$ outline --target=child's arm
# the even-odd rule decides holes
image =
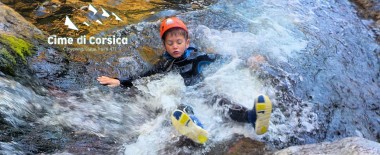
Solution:
[[[218,54],[205,54],[201,56],[198,58],[202,61],[206,61],[211,62],[217,61],[216,60],[221,58],[222,56]]]
[[[122,82],[117,79],[112,78],[105,76],[101,76],[97,78],[97,82],[98,80],[100,84],[109,86],[110,87],[115,87],[120,85],[121,83]]]
[[[139,78],[144,77],[150,76],[158,73],[169,72],[167,71],[171,70],[171,68],[173,64],[174,60],[170,60],[160,59],[160,61],[159,61],[155,64],[151,70],[149,70],[143,74],[142,74],[138,76]]]
[[[196,58],[197,64],[200,65],[198,64],[202,64],[206,65],[214,62],[218,60],[222,60],[225,59],[222,55],[218,54],[211,54],[199,53],[199,54]]]
[[[154,65],[153,69],[150,70],[145,73],[135,77],[130,77],[116,78],[112,78],[105,76],[101,76],[97,78],[100,84],[109,86],[110,87],[114,87],[122,85],[122,86],[129,87],[133,86],[132,82],[133,80],[138,78],[145,77],[158,73],[165,71],[163,68],[166,67],[163,65],[167,64],[163,61],[161,61]]]

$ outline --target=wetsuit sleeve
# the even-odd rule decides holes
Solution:
[[[219,54],[203,54],[197,57],[197,63],[199,67],[199,65],[203,65],[207,64],[205,65],[212,63],[216,61],[219,62],[223,62],[225,58],[225,57]]]
[[[157,63],[149,70],[142,74],[135,76],[131,77],[127,77],[117,78],[120,82],[121,85],[125,87],[129,87],[133,86],[132,81],[139,78],[144,77],[150,76],[154,74],[161,73],[165,71],[165,61],[163,60]]]
[[[137,77],[138,78],[150,76],[155,74],[165,72],[166,70],[168,61],[162,60],[161,60],[155,64],[152,68],[152,69],[149,70],[142,74]]]
[[[201,74],[203,70],[204,67],[212,63],[223,64],[227,62],[231,59],[231,57],[218,54],[200,54],[202,55],[198,55],[195,62],[196,65],[193,67],[196,67],[192,69],[195,73],[192,74]]]
[[[227,55],[213,54],[206,54],[207,56],[206,60],[211,61],[209,62],[213,62],[217,61],[217,63],[219,63],[223,64],[227,63],[231,61],[232,56]]]
[[[208,62],[213,62],[221,58],[222,56],[218,54],[203,54],[199,56],[198,57],[197,59],[200,63],[201,61]]]
[[[128,77],[129,78],[115,78],[119,80],[121,85],[125,87],[129,87],[133,86],[132,81],[132,79]]]

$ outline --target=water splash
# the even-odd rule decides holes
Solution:
[[[313,111],[313,105],[303,100],[288,107],[294,108],[283,110],[287,106],[282,103],[278,105],[275,94],[279,92],[260,79],[258,74],[247,66],[247,60],[252,56],[260,54],[268,57],[271,61],[287,63],[289,57],[296,58],[307,46],[308,42],[302,32],[298,30],[295,24],[297,21],[296,19],[289,21],[288,18],[295,18],[295,16],[273,6],[266,12],[262,10],[257,10],[260,14],[251,16],[237,12],[230,12],[242,17],[256,29],[248,29],[248,32],[235,32],[227,30],[219,30],[210,28],[204,25],[197,26],[191,31],[193,38],[197,39],[197,45],[202,49],[210,49],[217,53],[231,56],[233,60],[223,65],[218,64],[212,65],[205,71],[205,80],[200,84],[193,87],[179,88],[176,90],[181,93],[171,96],[169,101],[164,101],[169,91],[161,91],[176,85],[184,85],[180,80],[175,84],[169,82],[172,78],[164,76],[161,82],[153,82],[155,86],[149,89],[139,86],[143,96],[162,96],[158,98],[149,98],[166,109],[153,120],[147,126],[151,127],[148,133],[141,134],[137,141],[125,145],[125,154],[154,154],[158,152],[164,152],[168,153],[172,150],[185,153],[189,151],[186,146],[178,147],[175,149],[169,149],[181,140],[172,137],[178,137],[178,133],[167,127],[164,122],[169,119],[170,111],[174,109],[179,103],[184,103],[193,106],[196,115],[202,122],[205,126],[205,128],[210,134],[210,140],[204,147],[192,148],[191,152],[204,153],[219,143],[230,139],[237,133],[253,139],[261,139],[272,143],[276,142],[285,143],[289,143],[299,132],[312,132],[318,128],[318,117]],[[272,98],[274,105],[274,110],[268,135],[262,136],[258,136],[254,134],[251,124],[244,124],[231,121],[226,119],[222,109],[216,104],[210,103],[214,95],[220,95],[244,106],[249,108],[253,107],[253,100],[259,94],[267,94]],[[247,9],[253,9],[248,6],[256,4],[246,2],[237,7],[243,12]],[[141,149],[141,146],[148,146],[152,150],[147,150]],[[235,4],[230,4],[233,6],[226,6],[237,10]],[[283,76],[288,77],[293,75],[284,72]],[[217,9],[221,7],[217,5],[212,9]],[[261,4],[266,6],[271,4]],[[151,102],[141,102],[147,104]],[[287,130],[292,128],[297,130]],[[275,9],[275,14],[269,14],[274,12]],[[287,19],[283,19],[285,15]]]
[[[207,23],[199,23],[194,30],[194,38],[200,40],[198,45],[207,49],[211,48],[214,51],[224,54],[228,54],[237,56],[247,58],[253,54],[263,54],[277,61],[283,61],[287,62],[289,57],[294,57],[297,59],[298,55],[297,53],[304,51],[307,46],[308,42],[304,33],[297,26],[301,21],[301,16],[292,10],[282,8],[285,6],[293,7],[295,6],[286,2],[274,2],[268,1],[264,2],[248,1],[235,4],[229,1],[223,2],[223,1],[212,7],[213,10],[224,12],[228,12],[228,16],[235,19],[225,18],[228,20],[234,25],[246,25],[241,28],[237,28],[233,27],[226,30],[218,30],[210,27],[215,27]]]
[[[58,125],[72,128],[79,133],[83,132],[86,133],[95,134],[101,137],[110,136],[110,135],[115,136],[126,133],[133,128],[134,121],[138,121],[138,117],[132,120],[125,116],[126,112],[130,111],[128,105],[130,101],[119,95],[111,92],[106,94],[101,92],[98,88],[91,88],[89,89],[85,89],[81,91],[70,92],[70,94],[60,97],[51,109],[49,109],[49,115],[46,116],[40,119],[39,122],[48,125]],[[139,112],[137,109],[132,112]]]
[[[171,73],[155,80],[148,78],[142,79],[135,83],[137,88],[142,92],[136,99],[138,103],[146,106],[146,110],[153,111],[160,109],[156,116],[146,123],[138,130],[140,134],[135,142],[129,143],[124,146],[125,154],[154,154],[158,152],[166,152],[172,149],[178,151],[185,151],[186,146],[173,149],[171,145],[175,145],[176,143],[180,143],[179,135],[170,124],[170,115],[176,108],[179,104],[187,104],[192,106],[195,114],[202,122],[205,126],[205,128],[210,134],[210,143],[203,148],[195,148],[195,151],[206,152],[210,149],[217,143],[227,140],[236,133],[243,134],[251,137],[255,137],[251,124],[246,125],[239,123],[229,121],[225,121],[223,113],[220,113],[221,107],[218,107],[217,104],[210,104],[212,97],[222,90],[226,94],[226,98],[233,96],[224,90],[236,91],[245,85],[246,90],[240,94],[231,98],[235,98],[247,107],[253,107],[253,102],[254,96],[259,94],[259,92],[264,93],[264,89],[258,89],[261,83],[257,81],[252,81],[253,78],[248,69],[238,69],[241,61],[237,60],[223,67],[220,72],[213,73],[201,84],[191,87],[185,87],[181,76],[175,73]],[[218,88],[223,82],[221,79],[231,80],[220,88]],[[235,74],[226,74],[227,71],[237,70]],[[142,146],[151,148],[149,149],[141,149]],[[237,77],[243,80],[236,80]]]
[[[2,117],[10,124],[15,127],[21,126],[26,124],[26,118],[29,118],[31,120],[38,118],[38,116],[44,113],[44,110],[49,109],[51,103],[49,99],[38,95],[36,95],[34,91],[24,86],[17,82],[0,77],[0,109]]]
[[[0,142],[0,153],[3,154],[24,154],[24,152],[19,150],[22,150],[20,149],[22,146],[14,142],[8,143],[6,143]]]
[[[278,107],[275,97],[275,90],[271,87],[264,84],[252,70],[244,66],[243,60],[239,59],[234,59],[230,63],[224,64],[214,64],[205,70],[206,78],[203,82],[195,86],[185,87],[182,78],[177,74],[173,73],[154,80],[147,78],[143,80],[138,80],[136,87],[139,88],[141,96],[137,97],[137,103],[147,105],[146,110],[151,111],[159,109],[157,114],[138,129],[139,133],[138,137],[136,141],[130,141],[124,145],[124,154],[151,154],[162,153],[189,152],[205,153],[209,151],[217,145],[232,138],[238,134],[255,139],[269,139],[269,141],[276,141],[281,134],[281,142],[289,142],[290,137],[295,135],[299,132],[303,132],[315,130],[318,122],[316,114],[312,112],[310,103],[302,103],[303,106],[310,108],[304,108],[292,109],[291,117],[285,117],[283,112]],[[219,95],[242,105],[248,108],[252,108],[254,98],[260,94],[266,94],[271,97],[275,108],[271,125],[269,132],[266,136],[257,136],[251,124],[240,123],[229,120],[222,107],[212,101],[214,96]],[[209,141],[204,147],[195,147],[188,150],[189,145],[179,145],[183,140],[170,124],[169,119],[171,112],[180,104],[187,104],[193,107],[195,115],[201,120],[209,134]],[[286,130],[289,128],[297,128],[297,130]],[[151,149],[141,149],[147,147]]]

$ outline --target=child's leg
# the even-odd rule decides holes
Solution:
[[[193,109],[191,106],[185,104],[181,104],[176,108],[179,110],[181,110],[185,112],[190,115],[193,115],[194,114]]]
[[[256,134],[260,135],[266,133],[269,127],[270,122],[270,118],[272,111],[272,104],[268,96],[264,95],[259,95],[255,100],[253,110],[254,108],[255,112],[252,112],[256,115],[251,117],[255,117],[255,119],[256,119],[254,124],[253,124],[255,128]]]
[[[214,96],[212,103],[217,103],[219,106],[226,107],[225,110],[227,110],[228,117],[235,121],[239,122],[243,122],[247,123],[252,122],[248,120],[249,109],[239,104],[233,102],[225,98],[218,96]]]
[[[230,118],[233,120],[240,122],[251,123],[252,125],[255,129],[257,134],[262,134],[266,132],[268,128],[269,124],[269,121],[272,110],[272,104],[268,97],[264,95],[259,95],[255,100],[254,106],[252,109],[248,109],[245,107],[241,105],[234,103],[227,99],[219,96],[215,96],[213,100],[213,103],[218,103],[218,105],[225,107],[227,107],[228,111],[227,112]]]
[[[203,125],[199,119],[194,115],[193,108],[191,106],[184,104],[180,104],[177,108],[177,109],[182,111],[189,115],[193,122],[197,125],[202,128],[204,128]]]
[[[207,141],[208,137],[208,133],[207,132],[204,128],[201,122],[195,117],[191,106],[185,105],[181,104],[183,105],[178,106],[176,110],[172,113],[171,118],[172,123],[174,127],[180,134],[185,136],[193,141],[197,143],[203,144]]]

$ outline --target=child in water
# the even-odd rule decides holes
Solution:
[[[190,41],[188,34],[188,30],[185,24],[178,17],[170,17],[163,20],[160,26],[160,36],[166,51],[162,56],[161,61],[156,64],[153,69],[138,77],[145,77],[157,73],[167,72],[173,70],[178,70],[183,79],[186,86],[193,85],[203,80],[202,72],[202,67],[215,61],[221,58],[221,56],[217,54],[206,54],[198,51],[194,47],[189,47]],[[254,107],[250,109],[234,103],[224,98],[216,97],[219,105],[228,107],[228,114],[231,119],[240,122],[251,123],[255,129],[257,134],[263,134],[268,130],[270,116],[272,111],[272,103],[266,95],[259,95],[255,100]],[[192,129],[197,130],[202,130],[203,126],[200,122],[194,115],[192,108],[189,106],[181,104],[176,111],[172,114],[172,118],[179,120],[183,116],[187,116],[182,119],[191,120],[198,127]],[[116,79],[105,76],[101,76],[96,79],[100,82],[99,83],[107,86],[114,87],[121,85],[128,87],[132,86],[132,82],[135,78],[122,78]],[[180,132],[194,141],[202,144],[208,139],[198,139],[197,135],[189,135],[184,133]],[[185,121],[187,126],[189,122],[188,122]]]

